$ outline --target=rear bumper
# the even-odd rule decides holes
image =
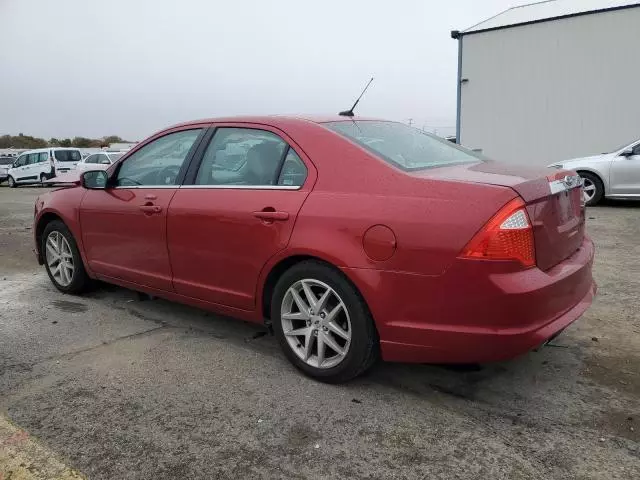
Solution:
[[[594,251],[593,243],[587,238],[575,254],[546,272],[535,268],[522,271],[507,263],[459,260],[443,275],[432,277],[371,270],[344,269],[364,295],[375,319],[379,334],[383,359],[390,361],[428,363],[479,363],[507,360],[534,349],[578,319],[592,303],[597,289],[591,274]]]
[[[432,337],[428,345],[420,345],[400,343],[389,341],[381,341],[382,356],[385,360],[390,361],[413,363],[481,363],[502,361],[511,359],[535,349],[562,331],[579,318],[590,306],[596,293],[597,288],[594,282],[591,289],[576,305],[553,321],[541,327],[525,331],[469,332],[433,331],[429,332]],[[433,346],[434,341],[439,345],[449,345],[446,349]]]

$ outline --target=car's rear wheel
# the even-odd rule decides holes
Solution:
[[[65,293],[79,293],[86,289],[90,281],[85,269],[76,243],[70,231],[63,222],[56,220],[48,223],[44,230],[41,241],[41,251],[45,261],[45,266],[50,279],[56,288]]]
[[[594,206],[600,202],[604,194],[604,185],[597,175],[587,172],[579,172],[580,177],[583,179],[583,186],[585,201],[587,206]]]
[[[14,180],[12,176],[8,176],[8,186],[11,188],[15,188],[16,186],[15,180]]]
[[[47,179],[47,177],[45,173],[41,173],[40,176],[40,182],[41,186],[45,186],[45,182]]]
[[[373,320],[366,305],[353,285],[339,272],[327,265],[313,261],[305,261],[294,266],[279,279],[274,290],[271,306],[271,317],[275,333],[288,359],[305,374],[327,383],[337,383],[349,380],[365,372],[375,361],[378,355],[378,338]]]

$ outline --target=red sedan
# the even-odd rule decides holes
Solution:
[[[307,119],[282,117],[250,117],[189,122],[161,131],[134,148],[106,171],[87,171],[66,187],[38,197],[35,208],[35,239],[38,259],[46,268],[53,284],[64,293],[80,293],[94,278],[246,320],[271,325],[288,359],[306,374],[327,382],[342,382],[366,371],[380,355],[387,362],[474,363],[507,360],[543,344],[578,318],[590,305],[596,290],[591,271],[594,248],[586,233],[581,183],[574,173],[531,169],[496,163],[444,140],[394,122],[344,118]]]

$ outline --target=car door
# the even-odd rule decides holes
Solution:
[[[11,174],[14,179],[14,181],[18,182],[22,180],[27,176],[27,172],[26,167],[27,169],[28,154],[21,154],[14,163],[11,170]]]
[[[26,162],[23,172],[24,175],[23,178],[24,181],[34,181],[38,179],[38,169],[39,153],[29,153]]]
[[[179,293],[190,297],[246,310],[254,309],[257,280],[266,262],[288,244],[298,212],[312,188],[316,175],[313,166],[291,139],[275,129],[260,125],[226,125],[218,125],[210,141],[202,144],[201,152],[192,163],[187,179],[170,204],[167,222],[167,231],[174,289]]]
[[[78,163],[77,168],[80,172],[81,171],[93,170],[95,166],[98,156],[98,154],[91,154],[82,160]]]
[[[610,190],[609,194],[614,195],[635,195],[640,196],[640,142],[632,147],[632,154],[627,156],[619,155],[615,158],[611,165],[610,178]]]
[[[81,203],[80,218],[83,245],[90,268],[98,275],[162,290],[171,290],[171,272],[166,241],[166,223],[168,206],[184,177],[189,160],[202,136],[206,126],[190,126],[169,131],[154,137],[119,163],[111,173],[106,189],[87,191]]]

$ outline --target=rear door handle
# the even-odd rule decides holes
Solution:
[[[159,213],[162,211],[162,207],[155,205],[142,205],[138,208],[140,208],[140,210],[147,214],[154,214]]]
[[[280,211],[257,211],[252,214],[261,220],[273,222],[274,221],[285,221],[289,219],[289,213]]]

